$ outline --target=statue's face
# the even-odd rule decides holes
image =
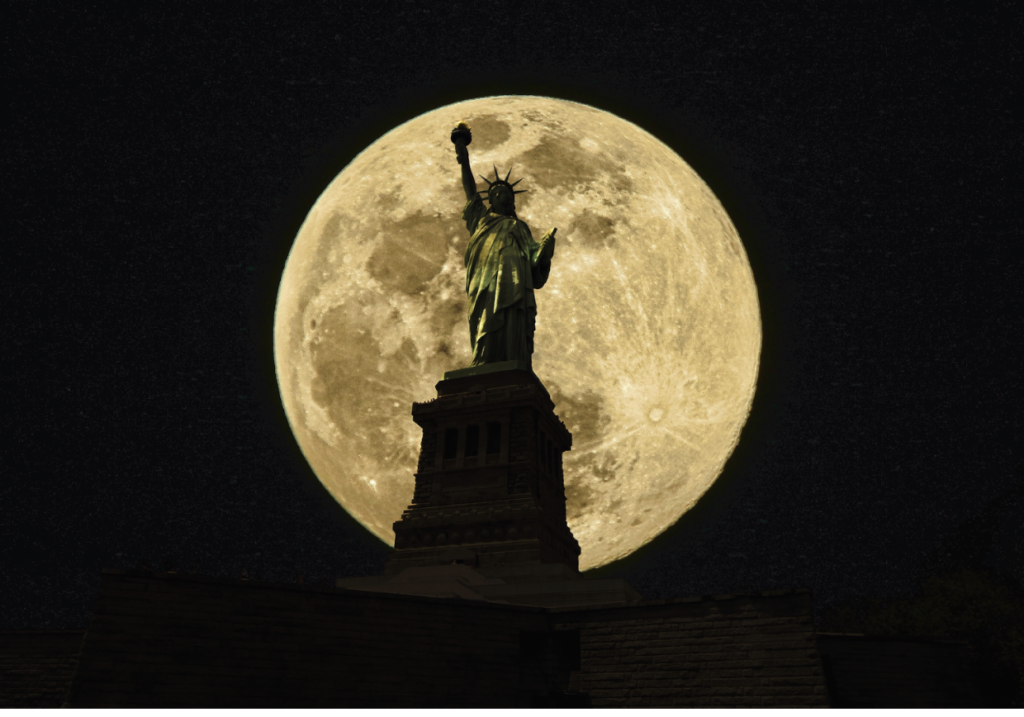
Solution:
[[[514,195],[506,187],[498,187],[489,192],[489,199],[492,210],[496,213],[504,215],[511,215],[514,208]]]

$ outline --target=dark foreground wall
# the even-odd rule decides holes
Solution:
[[[104,570],[93,620],[84,635],[82,631],[0,631],[0,706],[7,707],[198,707],[405,706],[409,707],[618,706],[828,706],[843,706],[888,707],[959,707],[979,705],[963,643],[814,634],[807,591],[787,591],[631,603],[615,607],[537,608],[456,599],[408,596],[137,571]]]
[[[827,705],[824,677],[814,648],[808,592],[633,603],[626,607],[545,609],[454,599],[396,595],[144,572],[106,570],[68,698],[70,706],[243,706],[504,707],[586,702],[586,692],[594,706],[633,705]]]

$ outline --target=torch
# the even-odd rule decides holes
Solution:
[[[453,144],[455,144],[459,163],[463,163],[463,157],[466,156],[465,149],[472,141],[472,136],[470,126],[465,122],[461,120],[451,132],[450,138]],[[461,146],[463,151],[459,151]]]

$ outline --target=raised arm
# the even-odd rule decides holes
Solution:
[[[462,182],[467,200],[472,199],[477,193],[476,183],[472,172],[470,166],[468,151],[464,143],[458,142],[456,146],[457,157],[462,167]]]

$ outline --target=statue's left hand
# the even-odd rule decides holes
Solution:
[[[555,247],[555,235],[557,231],[557,228],[553,228],[542,236],[540,241],[541,249],[539,253],[539,258],[547,260],[550,260],[553,255]]]

